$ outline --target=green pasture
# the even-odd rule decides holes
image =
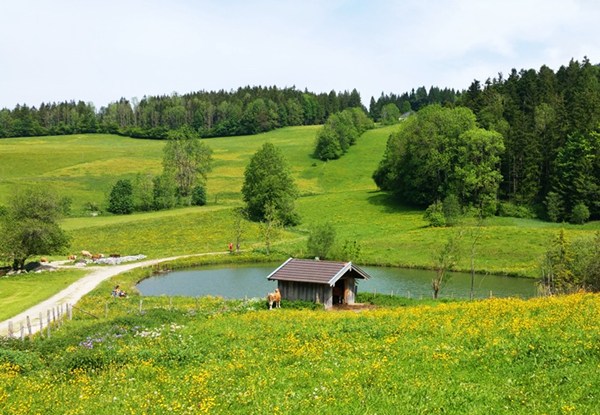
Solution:
[[[600,230],[599,222],[578,226],[512,218],[488,218],[480,230],[473,220],[465,220],[462,226],[451,228],[430,228],[422,218],[423,211],[400,204],[389,195],[378,191],[371,177],[383,154],[388,136],[397,126],[368,130],[342,159],[325,162],[311,158],[317,126],[286,128],[253,136],[216,138],[205,140],[214,151],[214,167],[208,178],[208,202],[206,206],[119,216],[103,213],[96,217],[84,216],[83,204],[92,201],[102,206],[112,185],[120,178],[132,178],[138,173],[160,173],[163,141],[135,139],[108,135],[78,135],[63,137],[0,139],[0,203],[7,202],[13,185],[37,183],[50,186],[73,200],[73,216],[63,220],[63,226],[73,237],[71,252],[86,250],[105,253],[134,254],[141,253],[153,257],[192,253],[224,251],[233,236],[232,208],[242,205],[241,190],[244,170],[249,159],[264,142],[271,142],[280,148],[288,160],[301,194],[296,204],[303,221],[298,227],[279,232],[275,248],[288,256],[306,256],[305,241],[311,225],[330,220],[336,227],[340,247],[346,241],[356,241],[362,250],[358,263],[427,268],[432,266],[434,254],[453,233],[461,233],[462,255],[456,269],[470,270],[470,246],[476,232],[482,234],[476,247],[475,266],[478,271],[537,277],[539,262],[551,239],[562,228],[571,237]],[[264,249],[263,239],[256,224],[247,224],[242,249]]]
[[[191,298],[145,298],[141,312],[138,297],[115,299],[103,293],[89,295],[79,306],[97,316],[79,312],[50,338],[38,336],[30,341],[0,341],[0,406],[3,414],[179,414],[398,414],[596,414],[599,385],[600,332],[596,323],[600,312],[600,296],[584,294],[526,300],[506,299],[380,307],[359,312],[300,309],[285,301],[282,309],[267,311],[263,300],[225,300],[213,297]]]
[[[79,270],[59,270],[59,271],[39,273],[40,274],[23,274],[0,278],[0,321],[7,319],[48,298],[67,287],[80,278],[85,275],[85,271]]]

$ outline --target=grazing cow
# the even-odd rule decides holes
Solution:
[[[96,254],[93,254],[91,258],[91,259],[95,261],[96,260],[103,258],[104,258],[104,255],[100,253]]]
[[[68,256],[68,260],[73,260],[73,261],[77,259],[77,256],[73,254],[72,254]]]
[[[83,257],[92,258],[92,254],[89,251],[83,250],[82,249],[81,254]]]
[[[41,257],[40,259],[40,263],[48,263],[48,258],[44,257]]]
[[[113,253],[109,255],[111,258],[120,258],[121,255],[117,253]]]
[[[280,292],[278,288],[276,288],[274,292],[270,293],[268,293],[267,298],[269,306],[269,310],[273,309],[273,305],[275,305],[275,308],[281,308],[281,296]]]

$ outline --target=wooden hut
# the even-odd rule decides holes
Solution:
[[[357,279],[369,280],[369,275],[351,262],[308,260],[290,258],[270,274],[267,278],[278,282],[278,287],[283,299],[313,301],[324,304],[327,309],[336,304],[354,304],[357,290]]]

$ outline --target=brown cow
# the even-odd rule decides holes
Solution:
[[[268,293],[267,298],[269,306],[269,310],[273,309],[273,305],[275,305],[275,308],[281,308],[281,296],[280,292],[278,288],[276,288],[275,291],[276,292]]]
[[[92,255],[89,251],[83,250],[82,249],[81,254],[84,257],[91,258],[92,256]]]

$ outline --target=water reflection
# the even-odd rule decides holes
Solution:
[[[146,279],[140,282],[137,287],[141,294],[147,296],[201,296],[210,295],[228,298],[263,297],[277,286],[275,282],[267,281],[266,277],[280,264],[250,264],[246,265],[208,266],[197,269],[175,271]],[[383,267],[366,267],[362,267],[372,278],[366,281],[359,281],[359,292],[382,293],[419,298],[431,297],[431,281],[434,276],[433,271]],[[500,297],[516,296],[526,298],[534,296],[536,292],[535,281],[528,279],[476,274],[474,282],[474,292],[477,299],[491,296]],[[451,273],[450,277],[444,285],[440,293],[440,297],[469,298],[471,277],[469,273]]]

